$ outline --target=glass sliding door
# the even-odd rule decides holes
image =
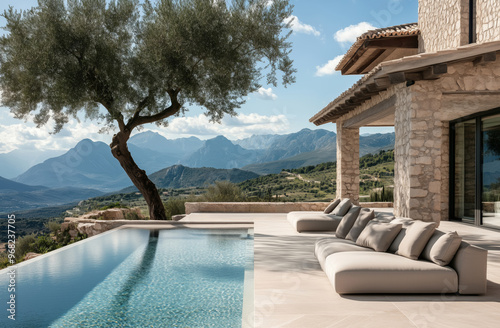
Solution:
[[[450,123],[450,218],[479,225],[500,229],[500,108],[481,113],[454,121]]]
[[[476,119],[466,121],[454,124],[455,131],[454,138],[455,143],[454,148],[454,175],[453,179],[454,189],[454,214],[455,218],[474,223],[475,219],[476,197],[476,161],[475,157],[476,151]]]
[[[500,115],[493,116],[482,118],[481,126],[482,148],[482,200],[482,225],[489,226],[496,228],[500,228]]]

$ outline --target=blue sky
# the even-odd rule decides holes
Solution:
[[[333,70],[336,63],[348,49],[358,35],[373,27],[378,28],[407,23],[416,22],[418,17],[418,0],[291,0],[294,6],[291,41],[293,43],[292,58],[297,71],[296,78],[297,82],[287,88],[281,86],[275,87],[264,85],[259,92],[249,95],[245,104],[239,109],[237,117],[225,117],[220,125],[209,123],[200,108],[191,108],[184,117],[171,119],[169,127],[145,126],[146,130],[155,130],[169,139],[191,136],[207,139],[221,134],[233,140],[247,137],[253,134],[283,134],[295,132],[305,128],[318,129],[308,119],[357,81],[362,76],[344,76]],[[20,148],[55,149],[68,149],[85,137],[110,143],[111,134],[98,134],[99,127],[93,121],[71,121],[60,134],[50,135],[51,125],[37,129],[32,123],[13,119],[8,108],[0,107],[0,153]],[[0,7],[2,11],[10,5],[17,9],[26,9],[36,5],[36,0],[1,1]],[[392,132],[393,128],[362,128],[360,133]],[[335,132],[335,124],[327,124],[320,127]],[[5,21],[0,18],[0,25],[4,27]]]

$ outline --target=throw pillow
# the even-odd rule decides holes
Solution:
[[[406,233],[396,253],[396,254],[415,260],[419,257],[436,228],[436,224],[433,222],[425,222],[417,220],[410,226],[406,229]]]
[[[403,227],[390,246],[388,250],[388,252],[392,253],[396,253],[398,250],[399,246],[401,242],[405,236],[406,232],[406,229],[410,226],[416,221],[408,218],[397,218],[393,220],[392,219],[391,223],[396,224],[401,224],[404,226]]]
[[[378,252],[385,252],[389,247],[394,239],[400,231],[402,227],[402,224],[383,223],[371,221],[366,226],[357,239],[356,242],[357,245],[371,248]]]
[[[346,235],[346,239],[351,240],[355,242],[360,234],[363,230],[367,224],[369,222],[374,219],[375,216],[374,211],[367,208],[363,208],[360,212],[359,215],[354,223],[347,236]]]
[[[324,213],[325,214],[329,214],[337,207],[340,202],[340,199],[336,199],[333,201],[325,208]]]
[[[359,214],[361,209],[361,207],[359,206],[353,205],[350,210],[344,215],[339,224],[336,231],[336,237],[344,239],[351,229]]]
[[[331,213],[333,215],[339,216],[343,216],[348,212],[352,205],[350,199],[348,198],[346,198],[342,200],[338,205]]]
[[[457,251],[460,246],[462,239],[456,232],[451,232],[445,233],[440,231],[436,231],[429,240],[422,253],[422,258],[433,262],[441,266],[445,266],[449,264],[455,255]]]

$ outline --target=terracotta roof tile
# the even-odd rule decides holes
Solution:
[[[419,32],[418,23],[408,23],[410,24],[405,24],[382,28],[377,29],[368,31],[359,36],[353,45],[349,49],[336,67],[336,70],[341,70],[346,63],[356,52],[363,43],[367,40],[371,39],[375,39],[404,36],[417,35]]]

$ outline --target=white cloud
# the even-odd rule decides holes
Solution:
[[[367,22],[361,22],[355,25],[351,25],[345,28],[338,31],[334,34],[334,38],[337,42],[342,43],[354,43],[357,37],[369,30],[377,29],[374,26]]]
[[[102,141],[109,143],[111,139],[111,134],[99,134],[99,126],[90,122],[83,121],[79,122],[75,120],[71,120],[59,134],[50,134],[53,130],[53,125],[50,120],[48,124],[39,128],[30,122],[23,122],[7,125],[0,124],[0,153],[8,152],[17,149],[61,150],[66,150],[74,146],[80,141],[86,137],[95,141]]]
[[[290,127],[288,119],[285,115],[271,115],[269,116],[252,113],[250,114],[240,114],[234,117],[226,116],[222,119],[221,124],[209,122],[209,118],[202,114],[197,116],[185,117],[178,117],[171,120],[167,128],[163,129],[153,128],[149,129],[157,132],[170,139],[193,136],[203,139],[208,139],[219,135],[223,135],[229,139],[233,140],[245,138],[255,134],[273,134],[286,133]]]
[[[265,100],[275,100],[278,98],[276,94],[274,94],[272,88],[266,88],[260,87],[257,92],[258,97]]]
[[[320,36],[320,32],[313,27],[313,26],[300,22],[297,16],[292,15],[290,16],[284,20],[286,24],[291,22],[291,24],[290,28],[296,33],[298,33],[311,34],[315,36]]]
[[[333,59],[328,61],[325,65],[321,66],[316,66],[316,74],[314,75],[319,76],[332,75],[336,73],[337,73],[335,69],[343,57],[343,55],[338,55],[340,56],[337,56]]]
[[[241,114],[235,117],[225,116],[220,124],[210,122],[208,117],[202,114],[189,117],[177,117],[170,120],[168,128],[160,128],[153,124],[145,126],[145,130],[151,130],[157,132],[170,139],[195,136],[201,139],[208,139],[219,135],[223,135],[232,140],[245,138],[255,134],[267,134],[271,133],[280,134],[287,133],[290,127],[287,115],[279,114],[269,116],[252,113],[250,114]],[[67,150],[73,147],[81,140],[87,138],[96,141],[102,141],[109,144],[113,135],[113,131],[103,134],[99,134],[100,126],[94,122],[70,120],[59,134],[51,134],[54,128],[50,120],[48,125],[37,128],[32,122],[15,121],[18,122],[7,124],[0,123],[0,153],[9,152],[16,149],[61,150]]]

